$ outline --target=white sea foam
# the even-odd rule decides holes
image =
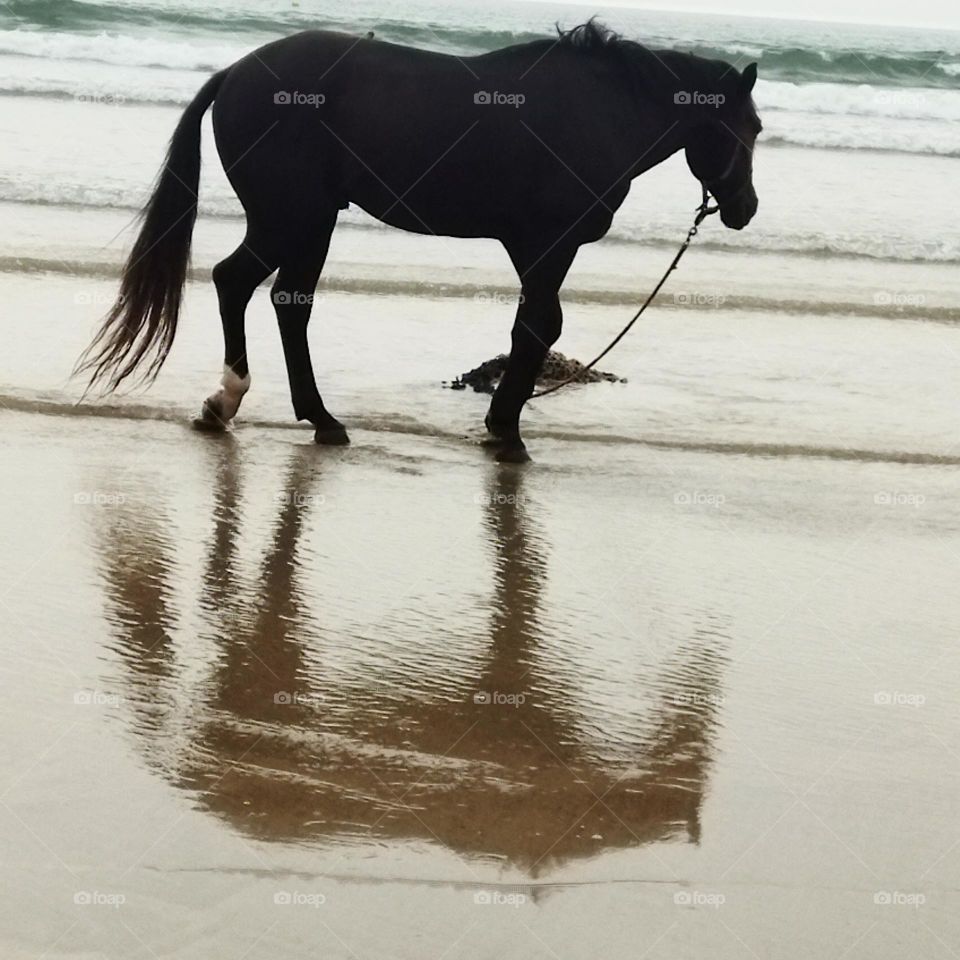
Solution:
[[[256,45],[249,42],[209,42],[201,43],[155,37],[150,38],[105,32],[94,34],[82,34],[15,29],[0,31],[0,54],[9,54],[58,61],[89,61],[113,65],[214,71],[228,65],[247,53]]]
[[[830,83],[792,83],[759,79],[755,93],[755,99],[760,110],[823,115],[836,115],[901,119],[919,119],[960,121],[960,91],[923,87],[899,87],[863,84],[853,85]]]

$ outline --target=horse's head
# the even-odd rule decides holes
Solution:
[[[694,175],[712,195],[719,205],[721,219],[726,227],[739,230],[748,224],[756,212],[759,203],[752,183],[753,148],[761,126],[751,95],[757,76],[757,66],[754,62],[739,75],[732,67],[723,93],[715,97],[715,109],[703,112],[703,121],[692,128],[685,150],[688,166]]]

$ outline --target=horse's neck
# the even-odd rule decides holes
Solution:
[[[664,116],[664,122],[651,128],[652,136],[648,135],[645,141],[638,143],[636,150],[638,160],[636,169],[631,176],[635,177],[658,165],[686,146],[689,136],[690,127],[680,118],[676,118],[671,115]]]

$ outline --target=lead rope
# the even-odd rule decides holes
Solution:
[[[684,240],[668,268],[639,309],[623,329],[607,347],[588,364],[564,380],[546,389],[533,393],[530,399],[546,396],[579,379],[584,373],[592,368],[610,352],[625,336],[655,298],[672,272],[676,269],[681,259],[697,233],[700,225],[706,217],[718,211],[719,206],[709,206],[709,193],[706,187],[702,185],[702,203],[697,209],[695,219]]]

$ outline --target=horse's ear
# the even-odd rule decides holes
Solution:
[[[757,77],[757,63],[755,62],[748,65],[743,71],[740,78],[739,91],[743,97],[749,96],[753,90]]]

